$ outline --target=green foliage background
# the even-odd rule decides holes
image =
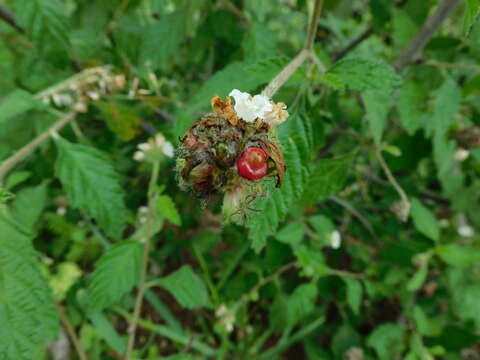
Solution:
[[[145,296],[132,358],[145,359],[410,359],[480,359],[480,155],[478,133],[467,158],[452,134],[480,124],[480,1],[464,0],[428,41],[420,56],[399,73],[392,65],[441,2],[432,0],[371,1],[325,0],[313,48],[320,66],[308,59],[273,98],[286,103],[291,117],[278,128],[288,170],[280,190],[266,184],[269,194],[254,201],[245,227],[223,224],[218,198],[205,206],[177,188],[173,160],[165,156],[152,171],[160,176],[151,180],[152,165],[132,160],[137,145],[160,132],[175,145],[187,127],[209,109],[212,95],[226,96],[233,88],[257,94],[302,49],[314,1],[194,0],[2,0],[0,8],[0,163],[69,114],[71,105],[56,101],[46,104],[39,100],[46,89],[65,82],[86,68],[109,65],[112,73],[126,78],[123,90],[90,97],[87,111],[75,112],[75,119],[52,135],[33,153],[17,164],[0,183],[0,360],[56,359],[60,333],[79,339],[66,358],[121,359],[125,353],[147,238],[151,236]],[[399,195],[385,171],[379,152],[412,206],[408,222],[398,220]],[[339,56],[359,36],[358,46]]]

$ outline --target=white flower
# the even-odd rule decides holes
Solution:
[[[174,148],[172,144],[168,141],[166,141],[161,145],[164,154],[168,157],[170,157],[170,158],[174,156]]]
[[[143,161],[145,157],[145,153],[141,151],[136,151],[133,156],[133,159],[140,162],[141,161]]]
[[[468,150],[461,148],[457,150],[454,155],[455,160],[462,162],[468,158],[470,153]]]
[[[333,249],[337,249],[340,248],[341,244],[341,234],[336,230],[330,234],[330,238],[331,244],[330,244]]]
[[[463,226],[459,226],[457,230],[460,236],[469,238],[474,236],[474,230],[471,226],[467,225],[461,225]]]
[[[250,94],[235,89],[230,92],[229,96],[233,97],[235,101],[234,109],[238,116],[239,117],[248,122],[252,122],[257,118],[264,119],[267,113],[271,112],[273,107],[268,98],[268,97],[261,95],[256,95],[252,97]]]
[[[139,145],[137,146],[140,151],[146,152],[150,150],[151,149],[151,145],[148,143],[139,143],[141,144],[137,144]]]
[[[65,207],[64,206],[60,206],[59,208],[58,206],[56,213],[58,214],[56,215],[63,216],[65,215],[67,211]]]

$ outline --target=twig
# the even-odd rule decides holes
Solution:
[[[398,210],[398,217],[403,221],[407,221],[410,211],[411,205],[406,194],[402,188],[398,183],[392,173],[390,169],[384,159],[381,153],[381,149],[377,148],[375,151],[376,156],[386,175],[389,181],[395,189],[399,195],[401,199],[400,206],[397,210]]]
[[[270,82],[264,90],[261,94],[270,98],[277,92],[290,77],[303,63],[310,54],[315,38],[318,21],[323,3],[323,0],[316,0],[315,2],[313,14],[308,28],[307,39],[304,47],[294,59],[274,78]]]
[[[336,52],[333,54],[331,59],[333,63],[337,62],[338,61],[347,55],[350,51],[354,50],[354,49],[371,35],[374,33],[373,27],[370,27],[366,30],[356,38],[351,41],[347,46],[338,52]]]
[[[70,112],[54,124],[48,129],[30,142],[11,156],[1,163],[0,168],[0,184],[6,174],[18,163],[24,159],[50,137],[52,133],[56,133],[71,121],[75,118],[76,112]]]
[[[144,294],[147,287],[146,284],[146,280],[148,267],[148,263],[151,245],[151,235],[153,218],[156,211],[154,202],[156,193],[155,188],[158,178],[160,165],[158,161],[156,161],[153,166],[152,175],[150,180],[148,196],[149,200],[149,215],[147,233],[144,247],[141,270],[139,283],[132,319],[129,326],[128,333],[129,333],[126,353],[124,358],[127,360],[131,360],[135,342],[135,337],[141,312]]]
[[[18,31],[19,33],[24,34],[25,30],[17,23],[14,16],[7,10],[4,7],[0,6],[0,19],[4,20],[4,21]]]
[[[80,340],[77,336],[74,329],[65,313],[64,308],[60,305],[59,304],[56,306],[63,326],[68,334],[69,337],[73,344],[78,355],[80,360],[86,360],[88,359],[84,348]]]
[[[336,196],[331,196],[329,199],[334,202],[341,206],[351,213],[354,217],[358,219],[360,222],[367,230],[372,236],[376,238],[377,236],[372,226],[369,221],[365,218],[351,205],[345,201],[341,199]]]
[[[250,21],[249,20],[243,12],[239,9],[233,3],[228,0],[219,0],[220,4],[224,7],[234,15],[236,16],[248,26],[250,25]]]
[[[462,0],[444,0],[437,8],[433,15],[429,17],[420,30],[407,47],[403,51],[393,65],[398,72],[401,72],[404,68],[418,59],[424,47],[447,17],[448,17],[461,1]]]

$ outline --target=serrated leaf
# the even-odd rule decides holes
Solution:
[[[466,2],[465,9],[465,13],[463,27],[463,33],[465,36],[469,36],[474,24],[477,22],[480,17],[480,0],[467,0]]]
[[[130,291],[138,281],[142,258],[142,245],[136,241],[129,240],[118,244],[107,250],[98,261],[90,283],[87,289],[88,308],[92,311],[99,311],[115,303],[123,296]]]
[[[43,107],[43,104],[41,103],[31,94],[23,90],[16,90],[8,95],[0,104],[0,124],[14,117],[24,113],[34,108]]]
[[[70,199],[73,207],[81,209],[89,216],[95,219],[101,228],[109,235],[116,239],[120,237],[126,225],[126,218],[127,210],[123,201],[124,192],[120,184],[119,177],[106,155],[97,149],[83,145],[70,143],[60,137],[56,142],[59,151],[59,155],[56,164],[56,175],[60,180]]]
[[[354,313],[358,315],[360,312],[360,307],[362,302],[363,290],[362,285],[360,281],[352,278],[346,277],[342,277],[346,285],[346,290],[347,300],[349,305],[352,309]]]
[[[138,135],[140,126],[140,119],[134,107],[125,105],[119,102],[110,101],[112,102],[95,102],[96,106],[100,109],[102,118],[106,123],[109,129],[117,135],[122,141],[129,141]]]
[[[411,215],[415,226],[418,231],[431,239],[435,241],[439,240],[440,233],[440,229],[438,221],[432,212],[426,207],[417,199],[413,198],[411,202]]]
[[[373,332],[369,336],[367,340],[367,345],[375,349],[379,359],[386,360],[392,360],[401,355],[405,347],[403,337],[405,333],[405,329],[403,325],[392,323],[385,323],[375,328]]]
[[[178,226],[182,225],[181,224],[181,218],[175,205],[175,204],[169,195],[160,195],[157,200],[157,208],[160,213],[165,219]]]
[[[285,217],[289,209],[294,202],[299,199],[303,192],[304,187],[308,174],[308,166],[312,144],[310,119],[306,116],[295,112],[280,131],[280,138],[284,152],[285,162],[288,169],[284,178],[284,182],[280,189],[269,189],[272,193],[270,196],[257,198],[253,206],[259,212],[250,215],[247,221],[247,226],[250,230],[249,237],[252,241],[252,246],[257,252],[261,250],[266,242],[266,238],[276,232],[278,225]]]
[[[312,166],[308,181],[305,187],[305,191],[302,197],[302,202],[306,204],[325,200],[330,196],[340,191],[343,187],[346,180],[351,163],[354,157],[354,153],[353,153],[330,159],[324,159]]]
[[[47,199],[47,181],[37,186],[25,188],[17,194],[15,199],[12,203],[11,210],[12,216],[25,226],[29,231],[33,231],[35,225],[40,217],[41,214],[46,205]]]
[[[355,90],[362,92],[368,90],[390,90],[401,83],[401,79],[390,65],[383,61],[358,58],[349,58],[339,61],[326,73],[334,76],[337,79],[343,82],[343,85]]]
[[[37,255],[31,243],[30,235],[22,230],[18,225],[0,215],[0,340],[0,359],[31,360],[32,354],[38,345],[54,340],[58,330],[58,320],[48,284],[42,275],[38,264]]]
[[[243,41],[242,46],[245,58],[257,60],[258,59],[264,59],[271,56],[275,55],[275,51],[277,46],[277,40],[275,34],[263,23],[257,22],[253,22],[249,28],[249,31],[246,35]]]
[[[307,284],[303,284],[298,286],[290,296],[287,302],[287,317],[288,325],[293,326],[302,320],[310,314],[315,308],[315,301],[318,294],[318,290],[315,283],[309,283]]]
[[[27,33],[32,40],[40,49],[44,49],[49,46],[53,45],[65,49],[69,47],[68,30],[68,23],[63,3],[59,0],[14,0],[15,14],[20,25],[24,27]]]
[[[190,309],[202,307],[209,307],[211,304],[209,299],[207,290],[203,281],[192,269],[190,265],[184,265],[178,270],[166,277],[159,280],[158,283],[163,287],[168,290],[183,307]]]
[[[172,57],[179,56],[177,50],[186,37],[186,29],[187,21],[186,12],[181,9],[170,14],[165,15],[145,30],[142,45],[140,58],[142,63],[149,62],[151,66],[155,69],[164,67],[169,59]]]

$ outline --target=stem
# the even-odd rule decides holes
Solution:
[[[25,30],[17,23],[15,18],[13,14],[12,14],[6,9],[0,6],[0,19],[1,19],[11,26],[20,33],[23,34],[25,33]]]
[[[261,94],[270,98],[279,90],[290,77],[303,63],[310,55],[314,43],[317,25],[323,3],[323,0],[316,0],[315,3],[312,18],[308,28],[307,39],[304,47],[298,54],[275,78],[271,80],[267,86]]]
[[[74,346],[80,360],[86,360],[88,359],[84,348],[80,340],[77,336],[74,329],[65,313],[64,309],[61,305],[57,304],[56,306],[60,317],[61,322]]]
[[[341,206],[348,211],[356,218],[360,221],[360,222],[368,231],[372,236],[376,238],[377,236],[372,226],[369,221],[360,214],[352,205],[336,196],[330,196],[329,199],[334,202]]]
[[[373,27],[370,27],[366,30],[356,38],[351,41],[347,46],[338,52],[333,54],[333,55],[331,59],[333,63],[337,62],[338,61],[347,55],[350,51],[354,50],[354,49],[371,35],[373,34]]]
[[[21,161],[34,151],[44,142],[50,137],[52,133],[56,133],[75,118],[76,112],[70,112],[54,124],[48,129],[46,131],[39,135],[30,142],[4,161],[2,163],[0,166],[0,183],[7,173]]]
[[[453,11],[462,0],[444,0],[437,8],[433,15],[430,16],[424,24],[418,33],[412,40],[408,46],[404,49],[402,53],[393,65],[396,68],[397,72],[401,72],[408,65],[417,60],[424,47],[434,34],[443,22]]]
[[[399,217],[402,221],[406,221],[408,218],[411,206],[411,205],[405,192],[396,180],[387,164],[384,159],[381,153],[381,149],[377,148],[375,151],[376,156],[386,175],[388,180],[392,185],[395,189],[399,195],[401,199],[401,206],[400,210]]]
[[[456,69],[463,70],[480,71],[480,66],[475,65],[461,64],[450,63],[444,62],[429,61],[424,63],[421,65],[425,65],[439,68]]]
[[[156,198],[155,185],[157,183],[160,165],[159,161],[156,161],[153,165],[152,175],[150,180],[148,193],[149,201],[149,215],[146,240],[144,246],[139,285],[134,307],[133,315],[129,327],[128,332],[129,334],[125,359],[128,360],[132,359],[132,353],[134,348],[136,331],[137,329],[142,307],[143,299],[146,288],[146,280],[148,267],[148,263],[151,245],[151,225],[155,214],[154,201]]]

